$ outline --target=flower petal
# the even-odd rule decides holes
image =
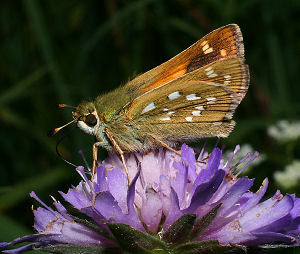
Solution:
[[[167,215],[169,212],[171,204],[171,197],[170,199],[171,193],[171,188],[170,184],[169,179],[167,176],[163,175],[161,175],[160,180],[160,190],[159,188],[160,197],[162,204],[163,213]]]
[[[190,192],[190,196],[193,196],[195,191],[200,184],[208,181],[213,177],[215,173],[219,168],[222,152],[220,149],[216,148],[214,148],[208,160],[206,168],[203,168],[199,173],[193,184],[192,188]]]
[[[79,209],[87,207],[92,206],[92,201],[84,195],[81,193],[80,193],[73,189],[69,189],[69,190],[66,194],[60,191],[59,192],[66,201],[72,204],[75,208]]]
[[[183,215],[183,213],[180,209],[179,205],[179,201],[176,193],[173,189],[172,187],[171,189],[171,193],[170,198],[171,200],[171,204],[168,215],[167,216],[164,224],[163,229],[166,230],[178,219]]]
[[[241,215],[241,217],[234,219],[219,231],[215,231],[209,235],[207,233],[203,240],[212,239],[218,239],[222,244],[235,243],[242,243],[255,240],[254,232],[277,232],[284,225],[290,221],[287,216],[292,207],[293,207],[292,200],[287,196],[281,199],[280,200],[278,195],[275,195],[275,198],[272,198],[254,207],[246,213]]]
[[[33,211],[35,218],[34,227],[37,231],[42,232],[42,231],[46,231],[47,226],[49,222],[54,221],[55,221],[56,217],[55,214],[54,214],[46,209],[41,207],[37,208],[39,209]]]
[[[180,206],[182,208],[184,208],[186,204],[185,201],[186,201],[185,197],[186,193],[186,189],[188,172],[186,166],[182,163],[178,162],[174,162],[173,164],[173,168],[176,169],[176,176],[175,178],[171,178],[170,181],[172,187],[176,193],[178,197]]]
[[[141,230],[145,230],[144,229],[140,220],[137,214],[134,206],[135,196],[135,190],[138,177],[139,178],[141,171],[141,165],[139,165],[139,168],[137,172],[128,189],[127,196],[127,206],[128,210],[127,221],[131,225],[137,229]]]
[[[255,238],[254,240],[250,240],[244,243],[248,246],[256,246],[268,243],[281,242],[288,243],[286,244],[291,244],[296,243],[296,239],[290,236],[282,234],[283,233],[269,232],[255,232],[257,233],[252,233]]]
[[[106,174],[106,169],[104,165],[100,165],[102,166],[97,167],[96,172],[97,172],[96,175],[95,193],[98,193],[102,191],[107,191],[108,189],[108,187],[105,174]]]
[[[107,191],[99,193],[96,197],[94,207],[99,214],[101,214],[106,220],[111,222],[115,222],[122,218],[124,216],[123,215],[122,211],[117,202],[110,192]]]
[[[182,161],[187,165],[188,169],[188,177],[192,183],[193,182],[194,182],[197,177],[196,170],[196,160],[194,150],[190,147],[189,147],[185,144],[183,144],[181,148],[181,153]]]
[[[156,232],[162,216],[162,205],[161,200],[159,194],[154,191],[153,189],[149,188],[146,192],[146,198],[143,203],[141,214],[143,221],[151,232]]]
[[[128,185],[128,181],[127,178],[120,169],[116,168],[111,169],[113,170],[108,170],[107,173],[108,190],[117,201],[119,206],[122,210],[123,213],[127,213],[127,205],[126,201]]]
[[[183,212],[188,213],[194,213],[198,207],[199,207],[205,204],[211,198],[222,182],[225,175],[225,172],[222,170],[218,170],[214,176],[210,180],[210,181],[200,184],[196,189],[191,200],[190,206]]]

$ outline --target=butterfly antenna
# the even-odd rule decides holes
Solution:
[[[73,106],[65,104],[58,104],[58,107],[61,108],[73,108],[78,110],[78,107]]]
[[[49,136],[53,136],[62,129],[74,122],[78,120],[76,117],[75,119],[74,119],[66,124],[60,127],[58,127],[52,130],[48,131],[47,135]]]
[[[56,146],[56,152],[59,157],[65,162],[68,164],[77,168],[78,166],[69,161],[63,157],[60,153],[58,148],[59,146],[66,136],[68,136],[76,127],[76,126],[69,131],[70,132],[65,133],[65,135],[63,135],[57,143]]]

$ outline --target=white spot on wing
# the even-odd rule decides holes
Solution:
[[[201,45],[202,46],[203,46],[208,43],[207,42],[206,40],[202,42]]]
[[[195,109],[202,110],[204,110],[204,106],[196,106]]]
[[[214,97],[207,97],[206,100],[207,100],[207,104],[212,104],[216,102],[214,101],[218,100]]]
[[[192,115],[196,116],[200,116],[201,115],[201,111],[192,111]]]
[[[208,48],[208,49],[203,52],[206,54],[213,52],[213,48],[211,47]]]
[[[219,76],[215,73],[213,73],[207,76],[210,78]]]
[[[212,67],[209,67],[205,69],[206,73],[206,75],[210,78],[218,76],[214,71]]]
[[[167,115],[171,115],[175,113],[175,111],[170,111],[167,113]]]
[[[224,77],[225,79],[224,84],[228,84],[231,83],[231,82],[230,78],[231,80],[231,75],[225,75]]]
[[[169,109],[168,108],[164,108],[163,111],[168,111]]]
[[[212,70],[212,67],[211,66],[207,68],[206,67],[205,71],[208,72]]]
[[[192,122],[193,121],[193,117],[186,117],[185,120],[189,122]]]
[[[186,99],[189,100],[195,100],[200,99],[202,98],[195,95],[197,94],[190,94],[186,96]]]
[[[155,107],[154,102],[151,103],[144,108],[142,112],[143,113],[147,112],[154,109]]]
[[[161,117],[160,120],[165,121],[171,120],[172,119],[168,116],[164,117]]]
[[[207,54],[213,52],[213,48],[209,46],[208,41],[204,41],[200,44],[202,47],[203,52],[204,50],[204,54]]]
[[[207,75],[208,76],[212,74],[213,72],[214,74],[214,70],[211,69],[211,70],[206,73]]]
[[[176,92],[174,92],[168,95],[168,98],[171,100],[179,98],[181,95],[177,90]]]
[[[204,50],[202,51],[207,51],[205,50],[209,49],[209,45],[207,44],[205,44],[202,49]]]
[[[217,99],[214,97],[207,97],[206,100],[208,101],[212,101]]]

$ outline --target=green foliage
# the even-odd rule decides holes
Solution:
[[[27,197],[30,189],[38,190],[38,196],[47,201],[49,194],[57,195],[56,190],[66,191],[69,185],[78,181],[76,174],[72,174],[73,168],[59,159],[55,152],[55,145],[59,137],[50,138],[46,137],[46,131],[65,123],[71,119],[71,113],[68,109],[58,110],[55,104],[62,103],[76,105],[85,99],[91,99],[102,93],[115,88],[137,74],[154,67],[178,53],[215,28],[231,23],[237,23],[241,28],[244,37],[247,61],[250,67],[251,77],[251,86],[245,99],[239,107],[234,118],[238,124],[229,139],[220,141],[231,148],[236,144],[250,143],[257,150],[267,155],[266,162],[256,167],[251,173],[258,183],[267,176],[271,178],[275,170],[281,170],[295,158],[300,157],[299,145],[294,145],[292,158],[286,147],[277,143],[266,134],[267,127],[282,119],[298,120],[300,112],[299,60],[300,44],[300,2],[296,0],[281,1],[277,0],[260,1],[256,0],[234,1],[148,0],[60,1],[22,0],[24,1],[0,1],[0,75],[1,85],[0,89],[1,157],[0,200],[1,216],[7,216],[29,228],[33,222],[30,208],[32,201]],[[93,138],[76,130],[65,138],[59,148],[60,153],[67,159],[76,164],[84,164],[76,152],[83,148],[90,164]],[[274,185],[269,188],[269,196],[276,189]],[[2,235],[6,228],[1,226]],[[69,130],[63,130],[61,136]]]

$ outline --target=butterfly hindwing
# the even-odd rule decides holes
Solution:
[[[245,68],[239,58],[234,57],[232,58],[224,59],[203,67],[168,83],[144,93],[133,100],[127,108],[127,116],[134,120],[141,118],[153,123],[180,122],[190,122],[221,121],[231,119],[233,112],[240,102],[241,98],[243,98],[247,90],[247,85],[241,83],[245,82]]]

